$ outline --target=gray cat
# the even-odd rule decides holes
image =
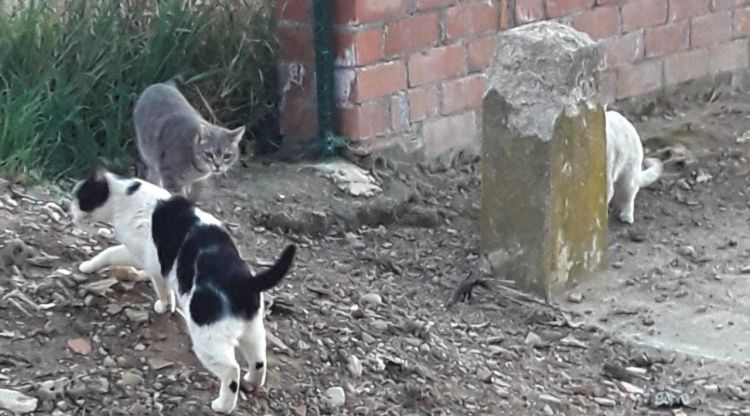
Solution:
[[[245,132],[245,126],[231,130],[209,123],[194,109],[177,88],[175,81],[171,80],[164,83],[153,84],[145,89],[135,105],[134,118],[138,148],[142,159],[147,168],[147,180],[166,189],[172,193],[178,193],[195,200],[199,197],[200,183],[210,176],[226,172],[238,159],[240,151],[238,145]]]

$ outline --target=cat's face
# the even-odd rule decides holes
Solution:
[[[224,173],[235,163],[239,156],[239,143],[245,132],[245,126],[230,130],[218,127],[210,128],[204,128],[201,135],[198,139],[196,157],[214,173]]]
[[[139,196],[143,193],[142,188],[144,182],[138,179],[123,177],[109,171],[104,166],[97,166],[88,177],[78,182],[73,189],[73,200],[70,206],[70,213],[74,223],[79,223],[83,220],[109,222],[115,211],[115,206],[118,195]]]

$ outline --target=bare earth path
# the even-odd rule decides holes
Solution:
[[[267,327],[283,342],[270,347],[268,387],[258,395],[244,395],[235,415],[502,415],[750,414],[747,371],[750,251],[748,178],[750,141],[737,140],[750,126],[750,99],[729,98],[709,104],[685,104],[668,113],[651,115],[637,123],[645,140],[656,147],[683,142],[698,160],[639,194],[634,227],[612,224],[610,267],[601,280],[571,290],[554,306],[546,306],[491,281],[491,289],[476,287],[471,302],[444,306],[460,281],[480,268],[475,218],[478,181],[471,166],[430,174],[415,170],[396,175],[385,171],[387,196],[365,201],[348,198],[310,169],[298,166],[253,164],[237,169],[208,195],[206,208],[226,221],[246,257],[260,267],[275,257],[289,240],[302,246],[295,270],[285,283],[271,292]],[[169,415],[208,414],[217,385],[193,357],[179,316],[158,316],[151,312],[152,293],[146,282],[132,282],[133,275],[80,275],[75,269],[81,260],[112,243],[108,230],[75,231],[48,201],[65,202],[52,188],[32,189],[4,185],[0,190],[0,231],[8,265],[0,277],[0,389],[11,389],[39,399],[36,415]],[[13,253],[14,240],[21,239],[34,257],[28,261]],[[329,396],[340,386],[346,396],[344,404]]]

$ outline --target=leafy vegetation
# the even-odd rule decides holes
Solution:
[[[273,21],[267,10],[255,0],[63,0],[49,1],[21,0],[16,5],[0,0],[0,170],[53,179],[65,175],[78,175],[89,168],[97,157],[104,157],[123,168],[132,162],[136,154],[132,109],[139,93],[148,85],[181,74],[185,80],[184,91],[191,102],[208,118],[227,126],[247,125],[249,132],[275,112]]]

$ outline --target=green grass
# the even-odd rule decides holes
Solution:
[[[105,157],[120,167],[127,167],[136,157],[131,111],[139,93],[148,85],[182,74],[187,81],[183,88],[190,101],[210,120],[229,127],[246,125],[249,131],[275,111],[274,74],[275,50],[272,20],[266,11],[258,11],[255,0],[97,0],[25,1],[22,7],[3,6],[4,0],[0,0],[0,172],[23,173],[32,177],[52,179],[80,175],[91,167],[97,157]]]

